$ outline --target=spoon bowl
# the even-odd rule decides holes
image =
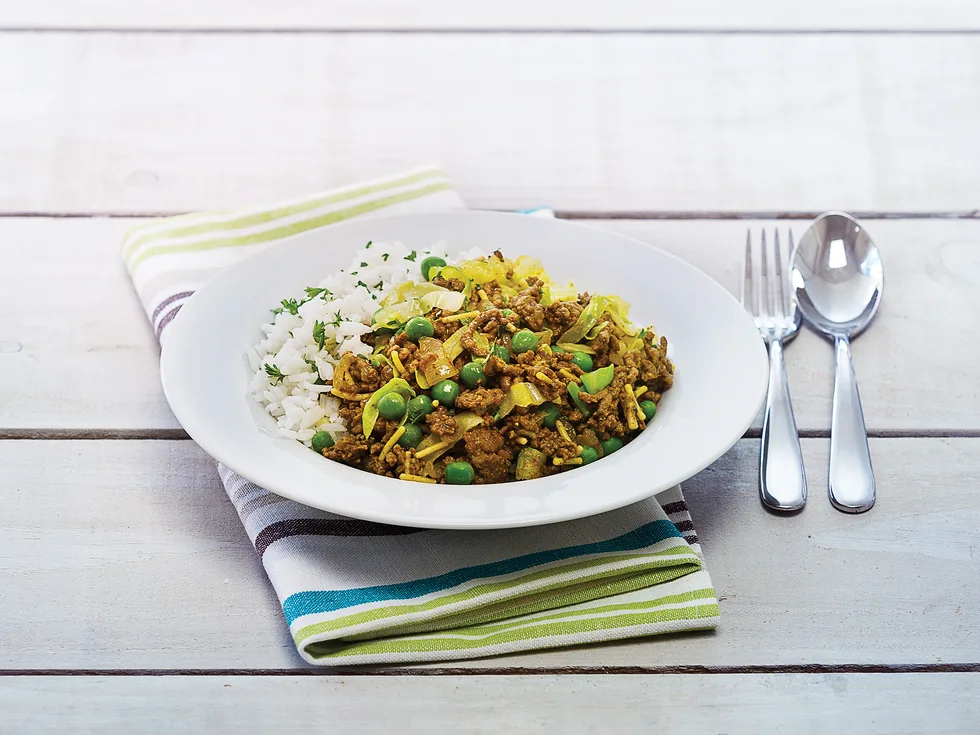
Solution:
[[[883,287],[883,271],[879,250],[862,226],[852,217],[844,213],[830,212],[819,217],[799,241],[793,260],[793,283],[798,303],[803,314],[816,329],[831,338],[842,335],[852,338],[861,333],[871,322],[879,306]]]
[[[839,212],[829,212],[818,217],[800,240],[793,255],[792,272],[794,295],[805,320],[816,330],[834,341],[836,364],[831,434],[829,493],[832,504],[841,511],[855,513],[867,511],[874,505],[876,492],[864,417],[850,351],[850,339],[865,330],[876,314],[882,295],[884,279],[879,250],[861,225],[852,216]]]

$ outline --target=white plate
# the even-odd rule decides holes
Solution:
[[[348,222],[294,237],[223,271],[190,299],[169,327],[160,364],[166,397],[182,426],[211,456],[260,486],[304,504],[351,517],[405,526],[466,529],[526,526],[584,517],[636,502],[691,477],[721,456],[741,437],[758,413],[768,382],[767,352],[752,322],[734,298],[709,277],[678,258],[631,238],[567,222],[504,213],[456,212]],[[503,484],[462,486],[420,484],[381,477],[328,460],[294,441],[270,436],[275,422],[246,395],[249,378],[244,348],[257,342],[271,307],[347,264],[366,241],[401,241],[410,248],[422,248],[445,239],[451,252],[477,247],[488,253],[499,247],[509,257],[527,254],[539,257],[551,276],[560,281],[573,280],[580,290],[619,295],[632,304],[631,318],[666,335],[676,371],[674,387],[666,393],[652,424],[627,447],[593,464],[552,477]]]

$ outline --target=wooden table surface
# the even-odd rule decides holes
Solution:
[[[501,0],[481,16],[471,4],[437,0],[418,5],[386,0],[254,3],[179,0],[18,3],[2,0],[0,12],[0,733],[269,730],[390,732],[393,725],[420,732],[790,732],[975,732],[980,712],[980,275],[980,5],[959,0],[781,2],[702,0],[674,3]],[[833,370],[831,347],[806,332],[786,350],[812,497],[804,513],[786,518],[765,512],[757,500],[758,424],[719,461],[684,485],[723,610],[718,631],[440,665],[354,671],[309,669],[294,650],[273,591],[208,458],[181,432],[160,391],[157,348],[117,256],[122,233],[139,217],[271,201],[429,162],[444,166],[472,207],[514,209],[550,204],[564,215],[639,237],[687,259],[735,292],[746,227],[803,231],[815,213],[832,208],[856,212],[881,247],[887,282],[879,319],[854,345],[880,497],[872,512],[851,518],[833,510],[824,497]]]

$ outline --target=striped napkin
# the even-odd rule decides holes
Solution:
[[[219,474],[276,591],[300,655],[312,665],[366,664],[449,660],[716,627],[719,609],[680,487],[628,507],[581,520],[530,528],[484,531],[427,530],[383,525],[333,515],[273,495],[219,464]],[[441,169],[428,166],[399,175],[274,205],[235,212],[194,214],[151,222],[133,229],[123,240],[123,258],[147,315],[166,350],[165,330],[186,300],[218,270],[290,236],[352,218],[464,208],[464,204]],[[530,212],[550,217],[548,209]]]

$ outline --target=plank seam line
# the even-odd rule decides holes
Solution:
[[[464,667],[438,667],[423,669],[406,666],[396,668],[358,667],[222,669],[122,669],[0,669],[0,677],[79,677],[170,676],[196,677],[207,676],[267,676],[272,677],[309,676],[343,677],[354,676],[513,676],[570,675],[666,675],[701,674],[725,675],[742,674],[889,674],[944,673],[980,673],[980,663],[926,664],[909,663],[905,664],[807,664],[720,666],[686,665],[670,666],[596,666],[488,668]]]
[[[476,35],[687,35],[754,36],[861,35],[955,36],[980,34],[980,28],[899,28],[895,27],[865,28],[772,28],[680,27],[672,28],[646,27],[616,27],[600,28],[584,26],[563,28],[535,27],[511,27],[477,28],[465,26],[432,28],[419,28],[364,26],[333,28],[322,26],[282,26],[267,28],[199,26],[186,27],[162,26],[153,28],[132,26],[95,27],[73,26],[10,26],[0,26],[0,33],[74,34],[211,35]]]
[[[556,214],[559,218],[577,220],[810,220],[820,215],[823,211],[813,210],[630,210],[615,211],[567,210],[557,209]],[[104,218],[135,219],[168,217],[188,213],[188,210],[144,211],[123,212],[110,210],[77,212],[50,210],[0,212],[0,219],[93,219]],[[910,211],[850,210],[852,215],[860,219],[886,219],[973,220],[980,219],[980,209],[956,211]],[[486,211],[514,211],[496,208]]]

